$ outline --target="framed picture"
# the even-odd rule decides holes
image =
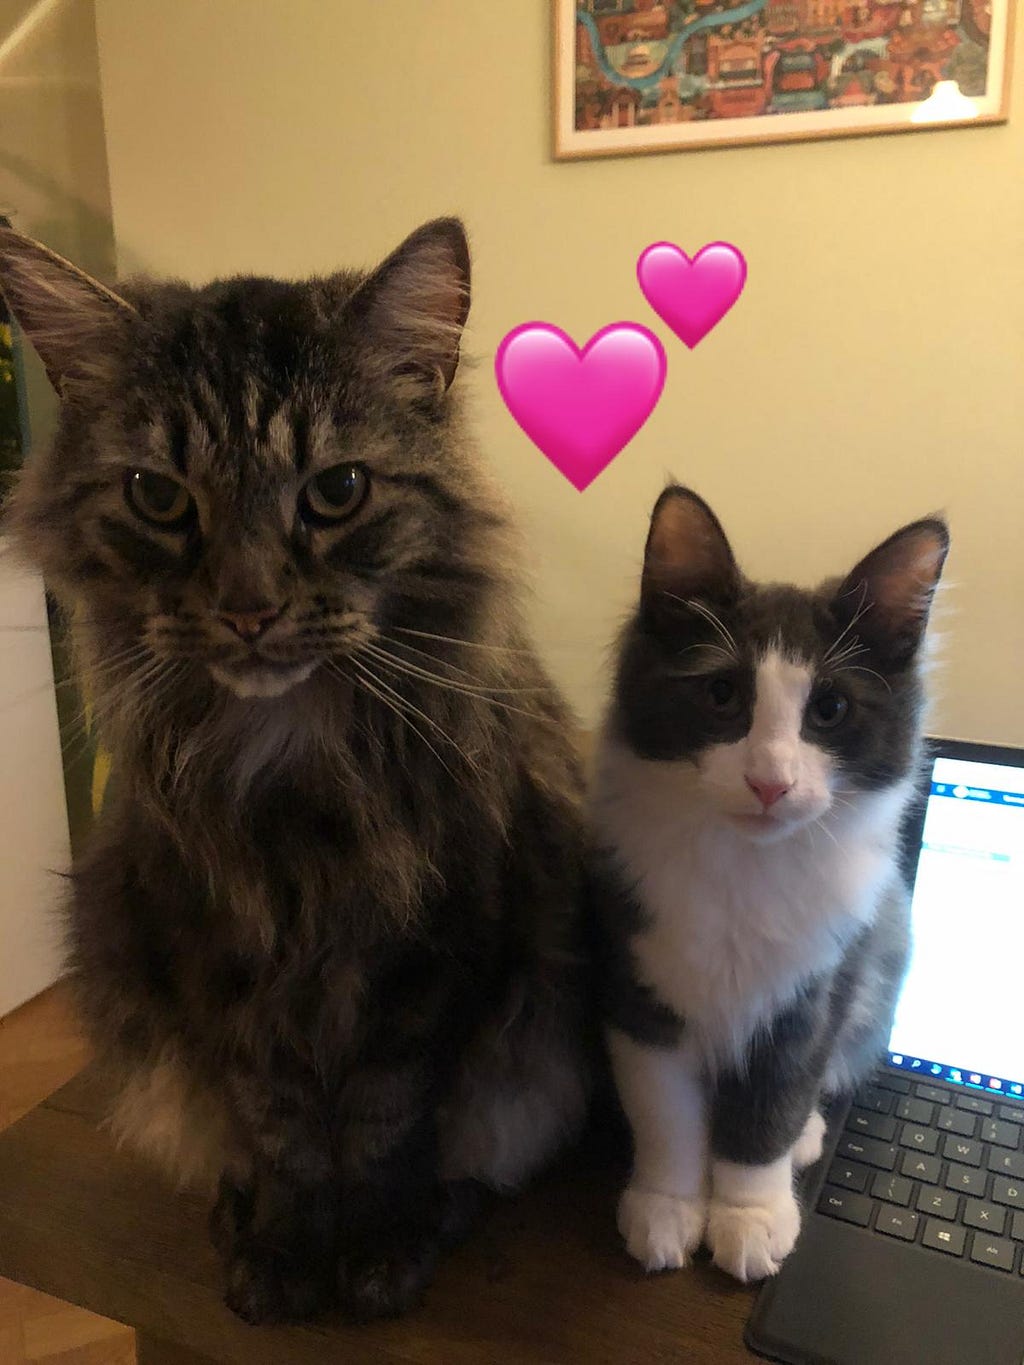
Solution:
[[[554,148],[559,159],[914,130],[1006,121],[1008,110],[1014,0],[648,0],[554,0]]]

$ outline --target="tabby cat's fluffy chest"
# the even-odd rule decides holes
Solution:
[[[777,843],[757,844],[715,822],[702,806],[689,763],[647,763],[613,741],[606,741],[593,815],[605,843],[615,849],[642,912],[642,923],[630,940],[639,979],[700,1035],[705,1051],[724,1060],[739,1056],[758,1025],[771,1019],[807,981],[835,967],[854,934],[872,919],[884,888],[893,876],[893,847],[905,789],[861,797],[826,828],[810,826]]]

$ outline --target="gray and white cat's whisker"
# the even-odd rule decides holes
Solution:
[[[849,633],[874,605],[869,599],[869,586],[866,579],[859,585],[860,603],[855,613],[844,628],[825,652],[822,659],[823,667],[827,665],[837,650],[839,645]]]
[[[731,658],[738,659],[738,654],[736,642],[732,634],[712,608],[702,601],[696,598],[683,598],[664,589],[665,595],[691,610],[695,611],[711,624],[725,643],[727,651]]]
[[[840,674],[846,672],[859,672],[873,677],[879,681],[891,695],[892,691],[892,687],[889,681],[877,671],[862,665],[857,665],[847,664],[840,668],[830,670],[835,674]]]

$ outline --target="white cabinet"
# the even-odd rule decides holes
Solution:
[[[16,568],[4,553],[0,538],[0,1017],[45,988],[60,975],[60,909],[68,884],[59,875],[70,866],[69,836],[54,683],[42,580]]]

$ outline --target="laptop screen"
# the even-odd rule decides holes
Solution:
[[[1021,767],[940,756],[933,763],[912,903],[914,949],[890,1039],[890,1063],[902,1069],[1014,1097],[1024,1097],[1024,822],[1024,754]]]

